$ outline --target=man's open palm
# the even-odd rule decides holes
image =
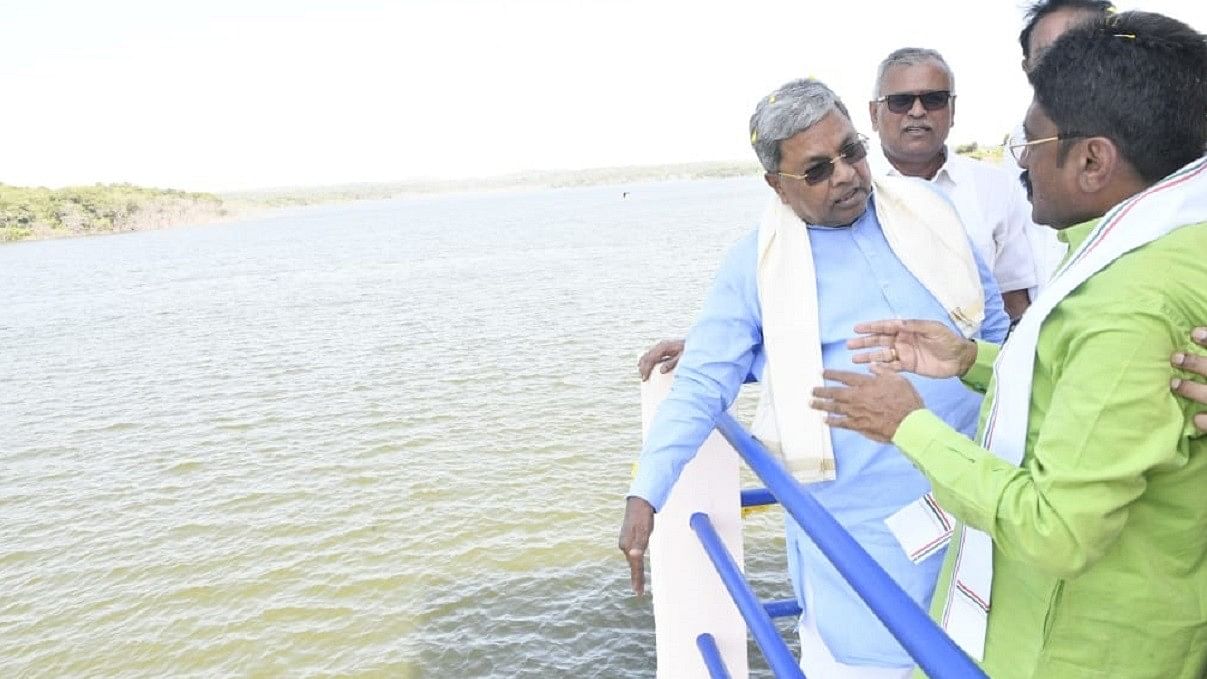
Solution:
[[[895,371],[911,372],[922,376],[944,378],[963,375],[970,368],[976,357],[976,346],[940,322],[925,320],[883,320],[857,324],[853,330],[861,335],[848,341],[847,348],[854,350],[866,350],[852,357],[855,364],[879,363]]]

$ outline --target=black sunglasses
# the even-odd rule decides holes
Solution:
[[[892,113],[899,114],[905,113],[913,108],[915,100],[920,100],[924,109],[928,111],[935,111],[945,108],[954,96],[947,90],[936,90],[916,94],[908,93],[886,95],[874,100],[879,103],[884,102]]]
[[[858,135],[855,139],[842,146],[839,150],[839,155],[809,167],[801,175],[783,172],[775,173],[781,176],[802,180],[808,185],[814,185],[824,181],[831,177],[834,171],[835,165],[840,159],[845,160],[849,165],[864,159],[867,155],[866,137]]]

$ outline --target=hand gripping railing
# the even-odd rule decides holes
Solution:
[[[767,491],[778,500],[922,669],[933,679],[963,678],[968,677],[986,679],[986,675],[928,616],[806,490],[728,413],[722,413],[717,422],[717,429],[767,486]],[[760,603],[714,530],[706,514],[696,512],[689,521],[708,555],[777,677],[798,677],[803,676],[771,622],[768,609],[773,607],[780,612],[790,612],[794,607],[785,602]],[[710,635],[701,635],[697,642],[712,677],[728,676]],[[744,504],[766,504],[768,499],[764,493],[749,491],[744,493]]]

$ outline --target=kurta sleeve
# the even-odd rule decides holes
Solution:
[[[751,369],[754,355],[761,346],[761,313],[758,303],[755,273],[757,234],[753,234],[735,244],[724,261],[701,311],[686,339],[685,350],[680,359],[670,393],[660,406],[650,426],[628,495],[644,498],[657,510],[661,509],[679,475],[714,428],[716,417],[732,404]]]
[[[960,378],[965,385],[977,392],[983,394],[987,392],[993,373],[993,365],[1000,351],[1000,345],[982,340],[974,340],[977,346],[977,354],[973,364],[965,375]]]

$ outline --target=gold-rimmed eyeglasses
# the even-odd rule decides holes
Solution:
[[[1012,155],[1017,163],[1021,164],[1023,158],[1027,153],[1030,147],[1037,145],[1059,140],[1065,140],[1084,137],[1085,135],[1074,133],[1062,133],[1057,135],[1045,138],[1029,141],[1012,138],[1006,145]]]
[[[776,172],[778,176],[804,181],[808,185],[815,185],[828,179],[833,173],[838,160],[845,160],[849,165],[864,159],[867,155],[867,137],[859,133],[855,139],[843,145],[836,156],[819,162],[809,167],[801,174],[795,174],[784,172]]]

